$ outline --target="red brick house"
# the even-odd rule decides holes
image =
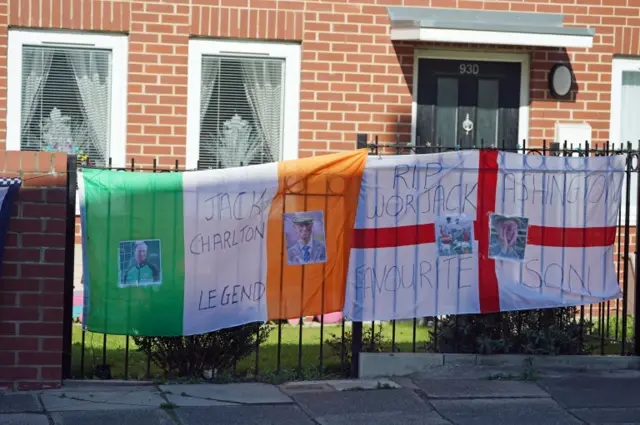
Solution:
[[[495,144],[514,147],[526,140],[527,146],[558,140],[603,142],[639,139],[632,117],[640,61],[640,3],[635,0],[564,0],[560,2],[513,1],[373,0],[354,1],[248,0],[11,0],[0,6],[2,32],[6,37],[0,55],[6,62],[6,90],[0,93],[7,110],[3,140],[7,150],[78,150],[97,163],[150,165],[155,158],[160,166],[173,166],[176,159],[187,168],[227,166],[239,163],[292,158],[355,148],[357,133],[379,136],[380,141],[472,145]],[[556,98],[549,89],[549,73],[560,64],[569,65],[570,75],[560,68],[558,82],[572,76],[571,92]],[[225,123],[239,139],[224,135]]]
[[[635,114],[640,104],[640,0],[493,0],[0,0],[0,109],[0,141],[6,150],[41,150],[75,152],[97,165],[150,166],[155,159],[160,167],[173,167],[178,159],[181,168],[220,167],[300,157],[354,149],[358,133],[379,137],[380,142],[502,147],[535,146],[545,141],[594,142],[640,140],[640,123]]]

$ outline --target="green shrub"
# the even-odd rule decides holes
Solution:
[[[478,315],[447,316],[439,321],[437,327],[431,333],[432,337],[426,346],[429,351],[448,353],[504,354],[588,354],[592,348],[587,346],[584,335],[589,333],[592,323],[576,320],[575,307],[570,308],[535,310]]]
[[[330,334],[330,338],[325,341],[331,350],[333,355],[339,359],[344,356],[344,368],[345,376],[349,374],[352,362],[352,347],[353,337],[352,330],[345,330],[344,335],[344,341],[341,335]],[[375,331],[370,327],[363,327],[362,336],[362,352],[385,352],[390,344],[384,336],[382,325],[377,325]]]
[[[255,351],[256,344],[264,342],[267,338],[271,329],[267,324],[249,324],[242,326],[221,330],[200,335],[177,337],[133,337],[138,350],[150,356],[152,362],[162,369],[168,378],[201,377],[206,370],[221,372],[229,370],[235,364]]]

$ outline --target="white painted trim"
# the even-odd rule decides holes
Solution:
[[[22,78],[22,51],[24,45],[37,46],[45,46],[61,45],[67,47],[74,47],[93,48],[111,50],[112,55],[110,113],[111,121],[109,132],[109,156],[114,167],[123,167],[126,162],[127,116],[128,47],[128,39],[127,35],[111,34],[100,34],[70,31],[49,30],[45,31],[29,30],[14,30],[10,29],[8,35],[7,94],[7,124],[6,149],[20,151],[21,124]],[[76,194],[76,215],[80,215],[79,198]]]
[[[391,28],[391,40],[398,41],[411,41],[457,43],[465,43],[499,45],[533,46],[571,48],[593,48],[593,36],[530,33],[451,29],[427,28]]]
[[[518,143],[528,139],[529,129],[529,106],[530,72],[530,57],[529,53],[512,53],[455,50],[446,50],[434,49],[424,50],[416,49],[414,53],[414,70],[412,103],[411,141],[415,146],[416,138],[416,126],[419,72],[418,68],[419,60],[424,58],[450,60],[488,61],[497,62],[517,62],[521,64],[519,120],[518,127]]]
[[[620,140],[621,117],[620,115],[622,87],[622,75],[623,71],[633,71],[640,72],[640,57],[628,58],[614,57],[612,61],[612,76],[611,99],[610,135],[609,140],[619,146]],[[637,145],[635,148],[638,149]]]
[[[298,158],[299,135],[300,95],[301,65],[301,45],[291,43],[250,42],[227,40],[190,39],[189,43],[187,129],[186,166],[191,169],[198,166],[200,130],[201,64],[203,55],[215,55],[219,54],[279,58],[285,59],[283,118],[283,141],[281,149],[281,158],[285,160]]]
[[[621,118],[622,82],[622,73],[625,71],[631,71],[640,72],[640,57],[626,58],[628,57],[614,57],[612,61],[611,104],[610,127],[609,140],[615,144],[615,148],[619,147],[621,142],[626,143],[627,141],[620,140],[622,123]],[[630,225],[635,226],[637,222],[637,215],[638,215],[636,199],[638,195],[633,195],[633,187],[632,189],[632,198],[630,202]],[[621,206],[622,216],[623,223],[626,215],[625,206],[626,185],[623,185]],[[640,142],[636,141],[630,141],[633,149],[640,149]],[[632,173],[631,179],[635,179],[635,173]]]

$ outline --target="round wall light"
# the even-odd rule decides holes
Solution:
[[[567,64],[556,64],[551,70],[549,74],[549,89],[552,95],[557,98],[562,98],[567,97],[571,90],[573,77],[571,70]]]

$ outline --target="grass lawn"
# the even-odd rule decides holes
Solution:
[[[319,367],[320,349],[320,326],[302,328],[302,344],[300,344],[299,326],[282,325],[281,348],[281,371],[290,373],[298,368],[299,347],[302,347],[302,369],[307,370]],[[91,378],[94,365],[103,364],[103,335],[85,332],[84,375],[81,372],[82,334],[81,325],[73,325],[72,373],[75,378]],[[125,379],[125,350],[127,337],[108,335],[106,347],[106,364],[110,365],[112,377],[118,379]],[[267,341],[259,347],[259,375],[271,375],[275,373],[277,366],[278,327],[274,326]],[[144,379],[147,368],[147,359],[145,355],[137,351],[133,339],[129,337],[129,354],[128,379]],[[413,348],[413,322],[397,322],[396,327],[395,343],[399,352],[411,352]],[[340,370],[340,354],[335,354],[325,342],[323,346],[323,366],[329,371],[337,374]],[[237,376],[241,378],[255,374],[255,354],[239,362],[236,369]],[[416,326],[416,351],[424,351],[429,335],[429,329],[423,326]],[[333,339],[332,334],[336,335],[339,342],[341,335],[341,325],[325,325],[323,339]],[[383,338],[391,343],[392,335],[392,324],[383,324]],[[150,374],[151,379],[163,377],[162,371],[151,363]],[[370,328],[371,324],[365,324],[364,329]],[[346,326],[344,331],[349,331],[350,327]]]

